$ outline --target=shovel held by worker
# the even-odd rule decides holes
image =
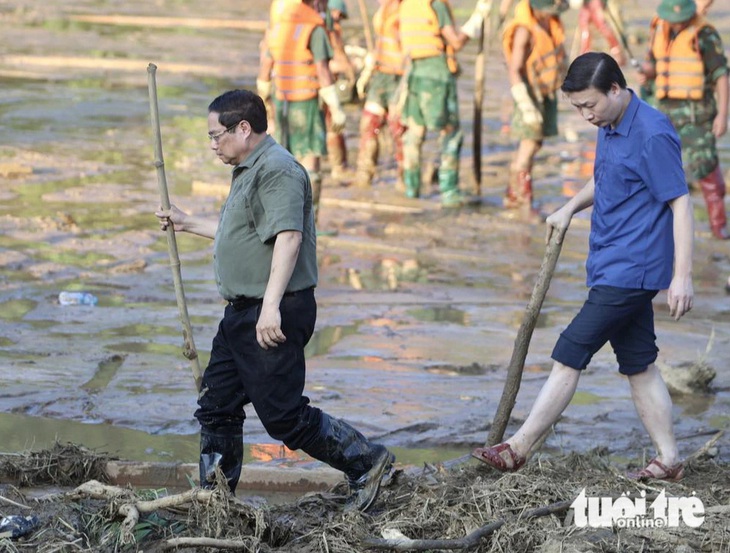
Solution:
[[[562,246],[566,229],[553,229],[546,250],[531,297],[525,311],[522,322],[517,334],[502,395],[493,421],[491,426],[486,445],[491,446],[501,442],[515,402],[521,383],[522,375],[530,341],[537,322],[540,311],[552,278]]]
[[[200,392],[202,375],[197,352],[194,342],[191,325],[184,293],[181,272],[181,267],[173,225],[168,225],[166,232],[167,237],[168,249],[180,319],[183,327],[184,346],[183,355],[190,360],[196,388]],[[154,147],[156,168],[161,207],[166,210],[171,209],[164,166],[158,108],[156,78],[156,65],[149,63],[148,68],[148,86],[152,129],[155,140]]]

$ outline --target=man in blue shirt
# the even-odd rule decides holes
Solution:
[[[638,479],[678,480],[684,475],[672,427],[672,403],[665,384],[655,364],[658,351],[655,341],[652,300],[661,289],[668,289],[669,313],[676,321],[691,309],[693,300],[691,259],[692,255],[693,216],[682,164],[679,138],[667,117],[642,101],[629,89],[616,61],[606,53],[587,53],[577,58],[571,65],[561,90],[586,120],[599,128],[593,179],[567,204],[547,218],[547,240],[555,230],[567,229],[574,214],[593,205],[587,267],[588,297],[581,310],[561,335],[553,351],[554,366],[527,419],[520,429],[504,443],[473,451],[475,457],[501,471],[515,471],[524,464],[530,450],[559,417],[574,395],[580,374],[597,351],[608,341],[613,346],[621,373],[628,377],[635,407],[657,450],[657,455],[644,469],[629,475]]]

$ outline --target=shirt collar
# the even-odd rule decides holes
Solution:
[[[632,123],[639,106],[640,101],[631,89],[628,89],[631,95],[631,99],[625,110],[620,122],[619,122],[618,126],[612,129],[607,129],[609,134],[619,134],[623,136],[628,136],[629,134]]]
[[[275,143],[275,142],[272,136],[267,134],[248,156],[233,169],[234,175],[245,169],[252,167],[256,162],[271,145]]]

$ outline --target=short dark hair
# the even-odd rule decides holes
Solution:
[[[267,128],[267,121],[266,108],[262,99],[256,94],[248,90],[232,90],[224,93],[213,100],[208,107],[208,113],[215,112],[219,114],[218,121],[226,128],[230,127],[241,121],[245,120],[249,122],[254,133],[260,134],[266,132]]]
[[[580,92],[592,87],[601,92],[607,94],[615,82],[621,88],[626,90],[627,86],[625,78],[615,59],[607,53],[589,52],[578,57],[571,63],[561,89],[564,93]]]

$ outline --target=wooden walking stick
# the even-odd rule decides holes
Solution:
[[[486,445],[491,446],[501,442],[519,390],[525,361],[530,341],[560,253],[564,236],[567,229],[558,230],[554,229],[551,235],[532,295],[525,311],[522,322],[517,334],[511,359],[509,365],[505,384],[498,408],[491,426]]]
[[[484,36],[487,26],[482,22],[475,62],[475,91],[473,111],[473,138],[472,142],[473,164],[473,174],[476,196],[481,198],[481,180],[482,166],[481,162],[482,132],[482,111],[484,92],[484,77],[485,67]]]
[[[184,293],[181,272],[181,267],[173,225],[168,225],[166,231],[170,264],[172,270],[175,290],[180,319],[183,327],[184,346],[183,355],[190,360],[196,388],[200,392],[202,375],[197,352],[194,342],[191,325]],[[170,210],[170,203],[164,166],[159,118],[156,83],[155,76],[157,67],[152,62],[148,66],[148,84],[152,130],[155,138],[154,150],[155,154],[155,162],[161,206],[164,210]]]
[[[368,12],[367,7],[364,0],[358,0],[359,8],[365,35],[366,45],[368,52],[374,52],[375,47],[374,45],[373,34],[371,28],[371,23]]]
[[[501,17],[494,25],[495,17],[495,10],[498,6],[495,2],[489,1],[489,17],[482,24],[477,47],[477,54],[475,60],[475,91],[473,111],[473,138],[472,142],[473,164],[473,176],[475,184],[475,192],[477,196],[481,197],[482,163],[481,149],[482,145],[482,111],[484,95],[484,86],[486,54],[491,48],[492,39],[501,25]],[[488,35],[485,41],[485,33]]]

